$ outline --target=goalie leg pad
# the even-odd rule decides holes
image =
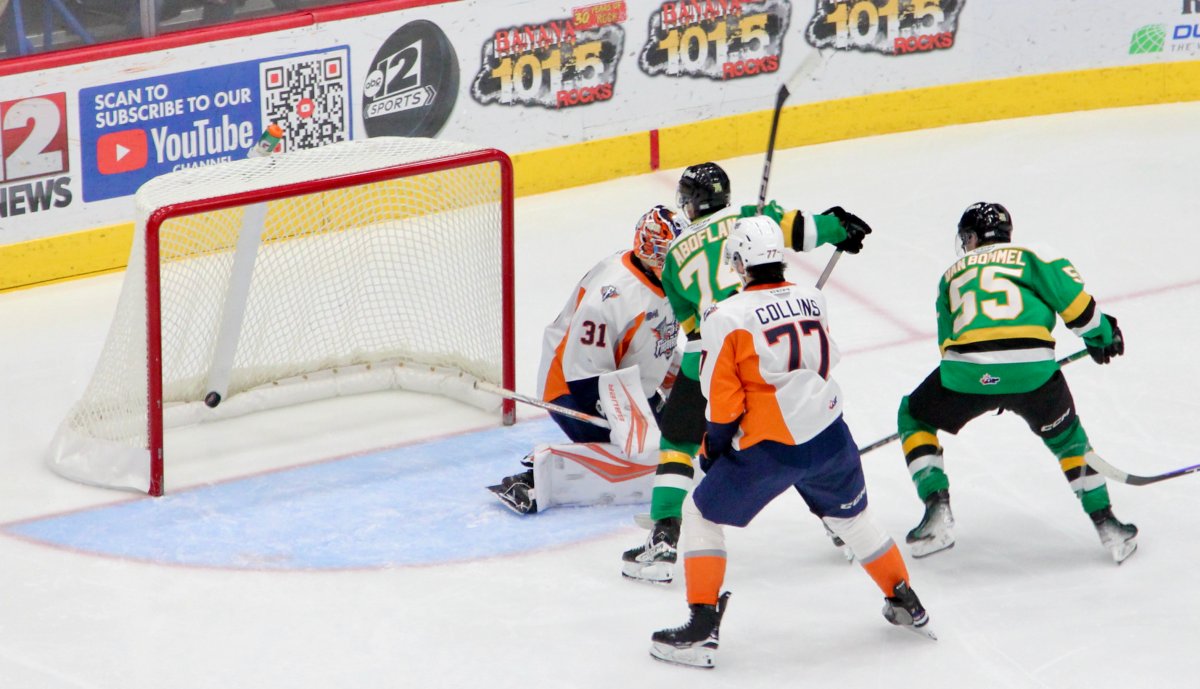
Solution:
[[[655,464],[642,464],[624,457],[618,446],[607,443],[552,444],[539,448],[533,456],[533,474],[537,505],[540,512],[557,505],[582,506],[639,504],[650,500]]]

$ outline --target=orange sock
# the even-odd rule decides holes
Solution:
[[[701,604],[716,605],[726,569],[726,556],[705,556],[685,557],[685,569],[687,584],[687,600],[689,604]]]
[[[886,596],[891,596],[895,585],[901,581],[908,581],[908,574],[905,563],[897,546],[893,544],[891,548],[882,555],[869,562],[862,565]],[[690,568],[689,571],[689,584],[690,582]]]

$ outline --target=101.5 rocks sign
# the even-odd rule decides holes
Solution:
[[[778,71],[783,42],[789,23],[791,5],[788,0],[676,0],[662,3],[649,19],[649,36],[640,53],[638,66],[649,75],[704,77],[716,80],[725,80],[771,73]]]
[[[954,44],[960,14],[965,0],[818,0],[816,11],[807,28],[806,37],[809,43],[815,47],[880,53],[893,56],[915,54],[951,48]]]
[[[537,106],[554,109],[583,106],[612,99],[618,65],[624,44],[624,31],[620,24],[625,18],[625,4],[622,0],[579,9],[572,18],[551,19],[535,24],[527,24],[497,29],[483,47],[483,61],[471,89],[472,98],[482,104]]]

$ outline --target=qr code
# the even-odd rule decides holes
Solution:
[[[331,50],[268,61],[260,63],[260,78],[263,127],[273,123],[283,127],[285,134],[280,150],[308,149],[350,139],[348,68],[349,51],[346,47]]]

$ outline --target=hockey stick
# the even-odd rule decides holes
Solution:
[[[761,214],[765,206],[777,134],[783,106],[790,94],[799,87],[801,83],[811,77],[818,67],[824,63],[821,51],[815,50],[803,59],[796,69],[780,87],[778,91],[774,108],[765,158],[757,208],[757,212]],[[817,289],[822,289],[844,251],[838,249],[830,258],[816,284]]]
[[[757,210],[760,215],[766,203],[767,192],[779,122],[784,104],[791,92],[799,87],[800,83],[810,77],[815,71],[817,67],[823,65],[823,58],[820,50],[815,50],[803,59],[796,69],[780,87],[777,94],[765,157]]]
[[[1084,457],[1086,463],[1104,477],[1124,484],[1138,486],[1150,484],[1194,473],[1200,472],[1200,464],[1193,465],[1154,475],[1143,476],[1130,474],[1111,465],[1093,452],[1087,452]]]
[[[872,443],[864,447],[858,449],[859,455],[872,451],[899,439],[900,433],[895,433]],[[1062,358],[1057,361],[1058,365],[1063,366],[1088,356],[1088,351],[1084,349]],[[1094,467],[1098,472],[1103,473],[1098,467]],[[1122,480],[1120,479],[1114,478],[1114,480]],[[1196,470],[1193,466],[1192,470]]]
[[[482,381],[475,381],[474,388],[485,392],[547,410],[554,413],[588,423],[601,428],[610,428],[609,424],[604,418],[587,414],[573,409],[534,398]]]

